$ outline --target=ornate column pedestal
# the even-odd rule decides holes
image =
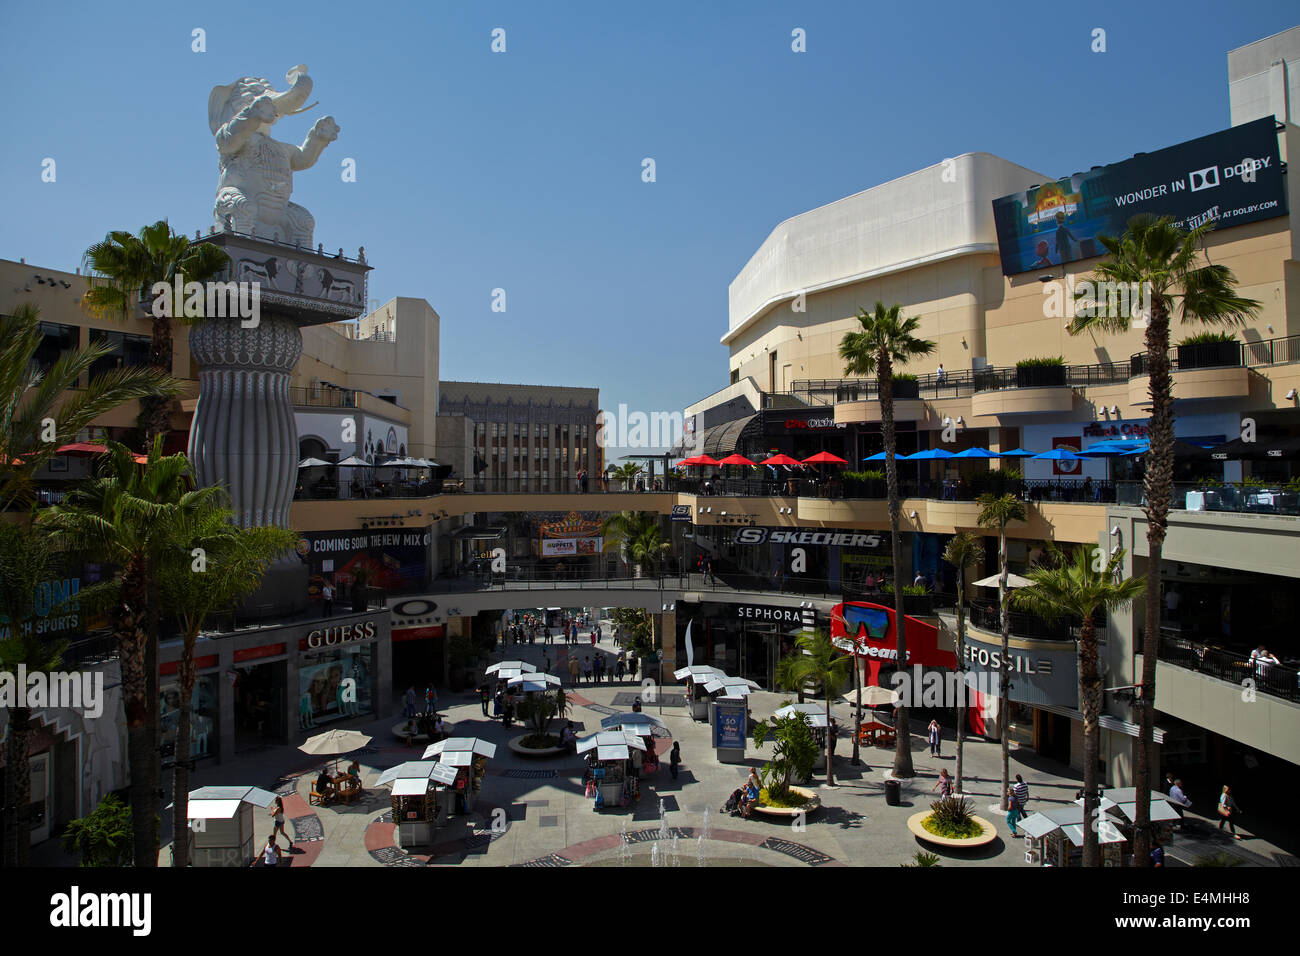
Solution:
[[[200,366],[200,390],[190,435],[188,452],[200,486],[221,485],[227,489],[239,526],[272,525],[289,528],[289,511],[297,479],[298,438],[289,389],[291,373],[303,349],[300,328],[289,318],[264,313],[256,327],[243,329],[238,318],[203,320],[190,329],[190,351]],[[246,602],[240,615],[254,617],[296,613],[307,607],[308,568],[295,552],[288,552],[268,568],[260,587]]]

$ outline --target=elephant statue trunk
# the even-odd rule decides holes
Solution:
[[[313,81],[306,71],[306,66],[300,65],[295,67],[286,74],[286,80],[290,83],[290,87],[285,92],[268,94],[276,107],[277,118],[287,116],[301,111],[313,88]]]

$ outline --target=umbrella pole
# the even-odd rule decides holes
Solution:
[[[860,765],[860,735],[862,719],[861,682],[858,667],[859,666],[856,637],[853,641],[852,660],[856,697],[855,720],[855,730],[853,744],[853,754],[852,765],[856,766]]]

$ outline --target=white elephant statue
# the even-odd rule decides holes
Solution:
[[[293,172],[314,166],[325,146],[336,139],[340,130],[331,115],[318,119],[299,147],[270,138],[266,131],[282,117],[306,111],[304,106],[313,86],[305,65],[296,66],[285,75],[290,89],[277,93],[266,79],[244,77],[229,85],[213,87],[209,100],[209,123],[219,154],[219,183],[213,211],[216,228],[273,240],[310,249],[313,244],[314,219],[306,209],[290,201]]]

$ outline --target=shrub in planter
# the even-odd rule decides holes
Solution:
[[[892,376],[893,390],[894,399],[914,399],[919,397],[919,388],[917,376],[909,373],[900,373]]]
[[[947,839],[969,839],[981,836],[983,832],[983,826],[975,820],[971,803],[960,797],[950,796],[931,803],[931,813],[920,823],[926,831]]]
[[[1225,367],[1240,366],[1242,360],[1240,343],[1230,334],[1219,332],[1205,332],[1185,338],[1177,344],[1177,361],[1179,369]]]
[[[756,745],[761,747],[769,735],[773,737],[774,749],[772,757],[761,769],[761,776],[767,785],[765,791],[769,797],[769,805],[787,806],[794,795],[790,789],[791,780],[802,781],[808,778],[819,755],[819,749],[806,714],[799,712],[779,718],[774,716],[755,725],[753,734]]]
[[[1016,370],[1017,386],[1021,388],[1030,387],[1063,386],[1066,382],[1066,368],[1063,356],[1024,359],[1017,362]]]

